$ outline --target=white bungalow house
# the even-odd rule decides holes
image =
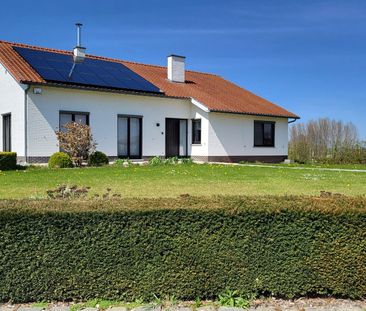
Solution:
[[[50,156],[59,149],[55,132],[68,122],[73,121],[90,125],[99,150],[107,154],[111,159],[123,158],[146,159],[154,156],[169,157],[176,156],[191,157],[195,160],[237,162],[242,160],[251,161],[280,162],[287,158],[288,150],[288,122],[300,117],[216,75],[186,70],[184,56],[168,55],[167,67],[137,63],[83,54],[86,50],[78,46],[71,52],[0,41],[0,151],[12,151],[17,152],[19,162],[36,163],[47,162]]]

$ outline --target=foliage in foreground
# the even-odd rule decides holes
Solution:
[[[366,198],[329,197],[234,197],[162,199],[89,200],[0,201],[0,301],[12,301],[16,302],[79,299],[86,300],[96,298],[131,301],[136,299],[153,300],[153,293],[158,297],[174,296],[178,299],[217,298],[221,293],[223,303],[237,305],[247,303],[242,297],[257,295],[288,297],[311,295],[326,295],[356,298],[366,296]],[[224,293],[227,288],[236,289],[235,293]]]

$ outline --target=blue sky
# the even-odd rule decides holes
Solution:
[[[114,1],[110,0],[96,1],[65,0],[61,1],[4,1],[2,3],[3,13],[0,22],[0,39],[63,49],[72,49],[75,44],[74,22],[79,21],[84,23],[83,42],[89,53],[147,63],[165,65],[167,55],[172,53],[186,55],[187,69],[216,73],[301,116],[303,121],[313,118],[326,117],[351,121],[358,127],[361,137],[366,140],[366,0],[326,0],[322,1],[270,0],[255,1],[237,0],[196,0],[164,1],[154,0]]]

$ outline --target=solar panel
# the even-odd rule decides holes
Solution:
[[[84,62],[76,65],[71,77],[69,76],[73,63],[72,55],[68,55],[51,52],[19,47],[13,47],[31,66],[42,78],[48,82],[59,82],[63,83],[103,87],[109,88],[157,93],[161,93],[157,87],[122,64],[110,61],[85,58]]]

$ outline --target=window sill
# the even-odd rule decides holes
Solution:
[[[252,147],[257,148],[277,148],[274,146],[255,146],[255,145]]]
[[[192,146],[202,146],[202,144],[200,143],[192,143]]]

